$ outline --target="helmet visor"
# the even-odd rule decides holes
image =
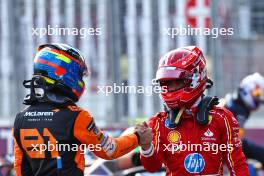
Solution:
[[[186,79],[188,78],[186,74],[186,71],[178,69],[179,68],[173,67],[161,67],[163,68],[159,68],[156,74],[156,80],[160,80],[177,79]]]
[[[257,102],[264,103],[264,97],[263,90],[258,86],[253,90],[252,90],[251,94]]]

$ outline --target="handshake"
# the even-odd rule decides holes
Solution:
[[[136,133],[137,134],[139,138],[139,143],[138,141],[140,147],[144,150],[147,150],[151,145],[151,144],[153,137],[152,129],[148,127],[147,123],[146,122],[142,122],[144,123],[138,124],[136,125],[134,129],[134,133]]]

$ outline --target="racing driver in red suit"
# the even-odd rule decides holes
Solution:
[[[203,94],[206,88],[212,87],[212,81],[208,78],[206,68],[206,61],[200,49],[194,46],[189,46],[176,49],[169,52],[161,58],[156,75],[156,79],[160,86],[167,89],[159,94],[164,102],[165,112],[161,112],[150,118],[148,125],[152,128],[154,136],[152,142],[141,147],[141,160],[142,164],[147,171],[152,172],[158,171],[164,163],[166,170],[166,176],[211,175],[209,176],[223,175],[223,165],[227,164],[231,176],[249,176],[248,168],[244,154],[243,154],[241,142],[238,137],[239,127],[238,123],[232,114],[225,108],[217,106],[218,102],[217,97],[210,97]]]

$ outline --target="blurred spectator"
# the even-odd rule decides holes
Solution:
[[[245,123],[248,119],[250,116],[251,112],[258,110],[260,106],[260,104],[264,103],[264,77],[262,76],[258,73],[254,73],[254,74],[249,75],[242,80],[239,86],[239,88],[232,93],[228,93],[222,101],[221,103],[231,111],[237,119],[241,128],[240,131],[240,136],[242,139],[243,150],[247,158],[255,159],[256,160],[262,163],[262,168],[264,165],[264,147],[256,144],[248,139],[244,138],[244,130],[243,130]]]

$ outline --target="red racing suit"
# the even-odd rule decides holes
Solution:
[[[184,111],[181,117],[180,122],[175,129],[170,129],[165,126],[165,122],[167,118],[167,114],[165,112],[161,112],[148,120],[148,125],[152,128],[154,135],[151,147],[146,151],[141,150],[141,160],[142,164],[147,171],[152,172],[158,171],[164,163],[166,170],[166,175],[169,176],[208,175],[223,175],[223,164],[226,163],[232,176],[249,176],[248,168],[245,157],[242,151],[242,147],[241,142],[238,137],[239,127],[237,120],[233,116],[227,109],[214,106],[209,114],[209,123],[206,125],[199,125],[195,118],[196,113],[195,110],[191,111]]]

